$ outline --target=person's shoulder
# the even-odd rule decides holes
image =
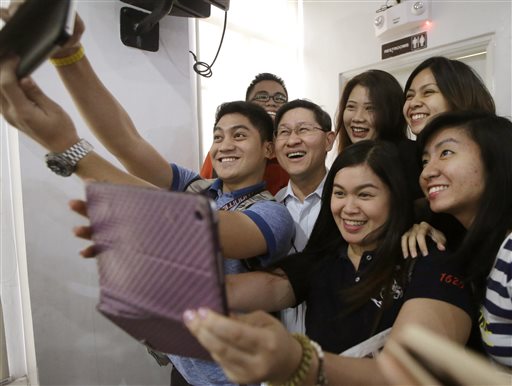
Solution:
[[[282,188],[274,195],[276,201],[282,203],[285,199],[287,195],[288,190],[288,186],[286,186]]]
[[[427,237],[425,239],[426,241],[426,245],[428,250],[428,254],[424,256],[420,255],[421,259],[426,259],[435,260],[449,256],[455,255],[456,251],[456,248],[452,248],[449,246],[444,250],[439,250],[436,245],[436,244],[431,238]]]
[[[255,202],[249,207],[246,209],[249,210],[256,208],[267,208],[274,209],[278,211],[282,210],[287,211],[286,207],[281,203],[277,201],[274,197],[269,195],[264,199],[262,199]]]
[[[425,256],[418,257],[415,261],[409,277],[409,283],[405,292],[405,301],[416,298],[425,298],[443,301],[454,305],[462,309],[470,315],[473,311],[472,306],[472,298],[471,287],[466,283],[465,274],[466,269],[464,262],[459,259],[455,259],[450,252],[438,251],[435,245],[430,245],[429,254]]]
[[[505,238],[500,247],[498,251],[494,265],[494,269],[496,269],[504,273],[508,281],[512,282],[512,233]]]
[[[284,240],[288,243],[292,236],[295,229],[293,219],[291,215],[284,205],[275,201],[265,200],[260,200],[255,203],[242,212],[247,215],[263,229],[265,229],[272,233],[282,235]],[[291,246],[287,245],[286,253]]]
[[[197,180],[201,180],[200,176],[197,172],[176,164],[172,162],[170,165],[172,169],[173,173],[173,179],[171,187],[171,190],[176,191],[185,191],[191,183]]]
[[[435,244],[429,241],[427,244],[429,252],[429,254],[424,256],[421,255],[415,259],[412,269],[412,278],[416,281],[428,281],[433,280],[437,277],[438,281],[444,275],[451,275],[463,280],[465,276],[467,263],[463,259],[457,258],[455,252],[449,249],[445,251],[438,250]]]
[[[274,200],[259,200],[243,211],[257,213],[268,222],[270,221],[275,222],[288,222],[293,223],[293,220],[290,214],[285,205]]]
[[[455,251],[449,248],[445,250],[439,250],[436,245],[436,244],[432,239],[428,238],[426,238],[426,242],[429,253],[425,256],[421,256],[422,259],[429,259],[434,260],[442,258],[448,257],[455,254]]]
[[[502,249],[509,253],[511,256],[512,258],[512,232],[506,236],[501,248]]]

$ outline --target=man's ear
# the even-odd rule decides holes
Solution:
[[[326,152],[329,152],[333,147],[334,141],[335,143],[336,136],[335,132],[331,131],[328,131],[326,137]]]
[[[265,157],[269,159],[271,159],[275,158],[275,152],[274,143],[269,141],[265,141],[264,146]]]

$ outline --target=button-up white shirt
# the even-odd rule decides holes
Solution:
[[[284,204],[290,213],[294,221],[295,227],[295,233],[290,254],[302,251],[306,245],[314,226],[321,207],[321,198],[326,177],[325,175],[315,191],[306,196],[302,203],[294,193],[292,189],[291,181],[275,195],[276,200]],[[304,320],[306,308],[305,302],[294,308],[285,309],[281,313],[281,320],[290,332],[305,333],[305,327]]]
[[[307,243],[319,213],[321,205],[321,198],[326,176],[325,176],[314,192],[310,193],[302,203],[292,190],[291,181],[275,195],[276,200],[284,204],[290,213],[295,223],[295,235],[292,248],[289,254],[302,251]]]

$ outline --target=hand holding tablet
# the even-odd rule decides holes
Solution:
[[[223,258],[220,253],[215,218],[209,199],[199,194],[170,192],[163,190],[99,183],[92,183],[87,186],[87,211],[92,225],[95,248],[99,253],[97,257],[100,286],[100,299],[97,310],[133,337],[152,348],[162,352],[206,359],[210,356],[185,327],[182,317],[185,310],[205,307],[223,314],[227,313],[223,268]]]

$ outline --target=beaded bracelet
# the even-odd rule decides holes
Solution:
[[[311,340],[310,342],[314,349],[315,349],[318,359],[318,368],[315,386],[326,386],[328,385],[328,381],[325,374],[324,363],[324,354],[322,349],[320,345],[316,342]]]
[[[80,46],[76,52],[71,55],[65,57],[59,58],[51,58],[50,60],[53,65],[57,67],[60,67],[70,65],[75,63],[79,61],[85,56],[85,52],[83,46]]]
[[[312,357],[315,350],[309,338],[304,335],[300,334],[292,334],[293,338],[297,340],[300,344],[302,348],[302,355],[301,360],[297,369],[292,375],[282,386],[298,386],[302,384],[306,378],[311,366]],[[275,385],[269,382],[268,385],[273,386]]]

